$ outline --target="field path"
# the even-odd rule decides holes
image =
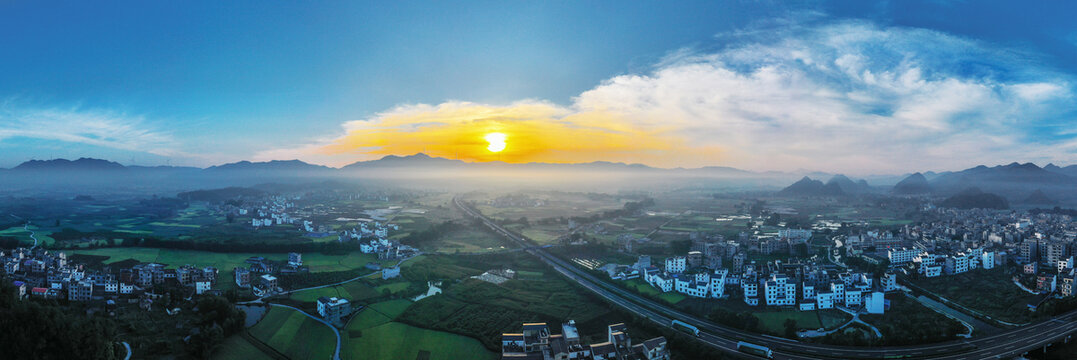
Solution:
[[[24,226],[24,230],[29,231],[30,233],[30,238],[34,240],[34,244],[30,249],[32,250],[38,246],[38,240],[35,236],[35,232],[29,229],[28,227],[30,223],[28,221]]]
[[[341,343],[342,343],[341,337],[338,329],[331,324],[327,322],[320,318],[311,315],[297,308],[290,306],[286,305],[269,303],[268,305],[278,307],[288,308],[296,311],[327,326],[333,331],[336,336],[336,346],[333,358],[333,360],[340,360]]]

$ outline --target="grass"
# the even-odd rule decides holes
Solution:
[[[384,292],[387,288],[391,294],[395,294],[408,288],[410,284],[409,282],[394,282],[396,283],[391,283],[379,286],[375,288],[375,291],[380,294]]]
[[[214,353],[212,358],[216,360],[273,360],[274,358],[266,354],[252,344],[246,339],[239,335],[233,335],[223,341]]]
[[[361,330],[361,337],[348,337],[343,348],[343,358],[350,359],[391,360],[404,359],[417,359],[421,351],[429,352],[429,360],[473,359],[477,360],[490,359],[497,359],[499,355],[485,349],[477,340],[464,336],[438,331],[424,329],[396,322],[390,322]]]
[[[822,326],[818,314],[812,311],[783,310],[785,311],[765,312],[759,312],[752,314],[760,320],[760,327],[765,331],[779,334],[784,333],[785,329],[784,322],[788,319],[796,320],[797,328],[802,329],[816,329]]]
[[[301,313],[287,308],[273,307],[260,322],[250,329],[251,334],[271,347],[291,358],[300,359],[330,359],[334,351],[336,338],[332,331],[325,325],[312,319]]]

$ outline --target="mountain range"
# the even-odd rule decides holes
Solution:
[[[631,185],[689,183],[698,186],[728,185],[732,189],[779,190],[776,194],[790,196],[852,196],[862,194],[890,194],[902,196],[952,196],[974,187],[986,193],[1000,194],[1014,204],[1048,204],[1077,202],[1077,165],[1062,167],[1051,164],[1041,167],[1031,163],[1014,163],[990,167],[982,165],[959,171],[913,173],[905,176],[877,176],[866,179],[853,179],[844,175],[805,171],[789,172],[754,172],[728,167],[677,168],[667,169],[638,164],[599,162],[568,164],[536,163],[513,164],[502,162],[468,162],[419,154],[405,156],[388,156],[375,160],[357,162],[338,168],[312,164],[297,160],[278,160],[263,162],[242,161],[203,168],[164,166],[127,166],[107,160],[87,158],[76,159],[30,160],[9,169],[0,169],[0,191],[16,192],[44,188],[70,187],[107,189],[120,187],[133,191],[187,191],[214,187],[243,186],[265,183],[281,183],[344,178],[377,179],[393,182],[400,180],[444,185],[457,183],[446,179],[481,180],[496,183],[512,182],[585,183],[595,189]],[[829,178],[825,183],[815,179]]]

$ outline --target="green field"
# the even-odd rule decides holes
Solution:
[[[405,311],[413,303],[405,299],[397,299],[372,304],[355,315],[342,333],[347,339],[343,347],[343,357],[347,359],[416,359],[420,351],[430,351],[430,359],[496,359],[497,355],[485,349],[479,341],[468,337],[440,331],[424,329],[392,321]]]
[[[263,319],[253,327],[249,329],[251,335],[280,352],[293,359],[331,359],[336,343],[336,337],[326,325],[312,319],[303,314],[291,309],[276,307],[272,307]]]
[[[30,225],[28,231],[22,226],[17,226],[2,230],[0,230],[0,236],[8,236],[17,238],[28,245],[33,245],[33,238],[30,237],[32,230],[34,233],[34,237],[39,240],[39,245],[51,245],[56,241],[49,236],[51,231],[41,229],[34,225]]]
[[[361,337],[355,338],[349,337],[343,346],[343,358],[350,359],[389,360],[406,359],[416,359],[423,352],[429,352],[429,360],[482,359],[497,359],[499,355],[487,350],[475,339],[445,332],[424,329],[396,322],[390,322],[361,330]]]
[[[218,360],[273,360],[274,358],[266,354],[259,349],[242,336],[238,335],[233,335],[222,342],[213,355],[213,359]]]

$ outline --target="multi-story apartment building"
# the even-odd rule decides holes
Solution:
[[[920,253],[919,249],[911,248],[901,248],[899,249],[891,249],[887,251],[887,257],[891,265],[900,265],[912,262],[915,257]]]
[[[764,284],[764,295],[765,301],[768,306],[791,306],[796,304],[796,283],[790,282],[786,275],[782,274],[775,274]]]
[[[681,256],[674,256],[666,259],[665,265],[665,269],[667,272],[676,274],[679,273],[683,273],[686,269],[686,258]]]
[[[710,281],[710,291],[711,297],[715,298],[719,298],[725,295],[725,291],[726,279],[728,275],[729,271],[726,269],[719,269],[714,271],[714,275],[711,276]]]

